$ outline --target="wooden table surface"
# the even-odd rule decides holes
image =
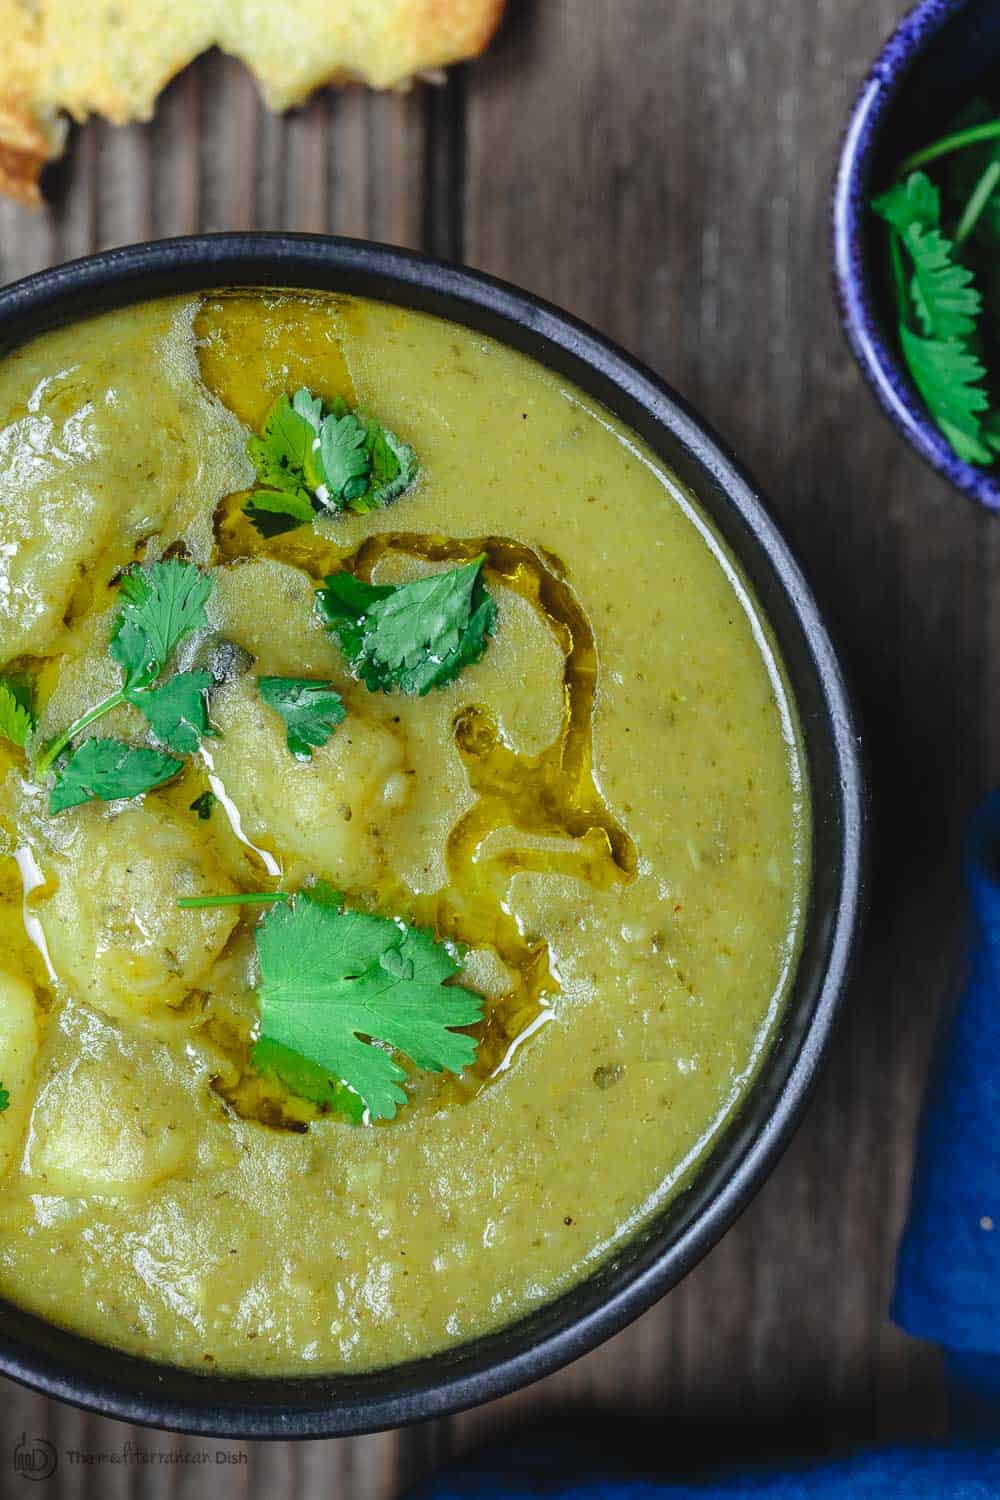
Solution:
[[[904,8],[904,0],[510,0],[509,17],[487,58],[452,75],[448,85],[391,97],[327,92],[284,121],[267,115],[241,67],[213,54],[173,84],[150,126],[78,131],[41,214],[0,205],[0,280],[114,244],[189,231],[260,227],[347,233],[425,248],[509,278],[585,317],[664,374],[729,440],[757,476],[803,561],[854,670],[873,764],[878,836],[868,953],[819,1093],[791,1150],[742,1221],[681,1287],[613,1342],[530,1390],[456,1419],[360,1440],[244,1448],[169,1437],[86,1416],[0,1381],[0,1494],[32,1490],[12,1469],[11,1448],[21,1434],[48,1436],[62,1455],[56,1477],[38,1488],[61,1497],[178,1496],[272,1500],[389,1500],[438,1463],[487,1441],[567,1423],[661,1474],[675,1473],[694,1444],[713,1453],[828,1452],[845,1444],[941,1432],[944,1416],[938,1358],[887,1321],[895,1246],[906,1201],[914,1124],[937,1014],[954,963],[958,925],[957,844],[963,815],[1000,768],[996,688],[1000,619],[989,585],[1000,566],[1000,530],[922,466],[883,421],[843,346],[830,290],[827,203],[841,124],[867,64]],[[154,1460],[96,1467],[74,1462],[69,1450],[119,1452],[129,1439]],[[163,1461],[211,1449],[212,1466]],[[220,1445],[238,1461],[215,1465]]]

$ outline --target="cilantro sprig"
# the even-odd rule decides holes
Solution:
[[[10,1107],[10,1095],[7,1089],[0,1082],[0,1115]]]
[[[135,797],[152,789],[173,777],[182,769],[183,762],[151,748],[132,747],[112,738],[88,738],[59,771],[50,796],[50,813],[55,814],[93,800],[110,801]]]
[[[336,636],[354,674],[373,692],[397,689],[410,695],[423,695],[454,680],[463,667],[480,659],[496,623],[496,604],[481,580],[485,553],[467,564],[402,585],[371,585],[344,571],[325,578],[325,587],[317,592],[317,610],[328,629]]]
[[[375,418],[351,411],[341,397],[326,404],[303,387],[291,397],[283,393],[271,407],[260,435],[249,440],[248,452],[258,475],[258,485],[243,509],[264,536],[272,536],[311,523],[317,514],[336,514],[348,509],[361,514],[392,503],[414,483],[419,468],[413,448],[402,442]]]
[[[974,104],[965,116],[978,118],[910,156],[902,165],[896,181],[871,203],[874,211],[887,225],[889,262],[895,299],[900,349],[912,379],[931,416],[959,458],[971,464],[992,465],[1000,452],[1000,391],[992,377],[1000,354],[1000,283],[992,272],[1000,244],[1000,119],[978,117],[989,110]],[[943,162],[941,185],[931,180],[923,167]]]
[[[20,677],[0,676],[0,736],[20,748],[26,748],[36,728],[30,684]]]
[[[53,813],[92,799],[112,800],[134,797],[163,783],[182,769],[183,762],[175,757],[192,753],[209,731],[207,695],[214,681],[206,671],[177,672],[160,680],[179,644],[193,632],[207,625],[206,605],[212,589],[212,579],[186,560],[173,559],[144,569],[134,567],[122,576],[119,592],[121,603],[112,627],[108,652],[123,670],[122,687],[77,719],[45,749],[34,767],[37,777],[56,767],[56,781],[49,803]],[[130,747],[115,739],[88,739],[65,760],[60,760],[74,739],[122,704],[131,704],[144,714],[155,737],[172,755],[149,749]]]
[[[341,697],[330,682],[270,676],[258,678],[258,688],[262,701],[280,715],[286,726],[288,750],[299,760],[310,760],[313,749],[324,746],[347,714]]]
[[[291,1091],[356,1119],[392,1119],[407,1102],[405,1071],[393,1054],[401,1054],[421,1070],[460,1073],[475,1060],[477,1041],[457,1028],[471,1027],[483,1018],[482,998],[448,982],[461,972],[461,960],[429,932],[393,919],[345,908],[341,896],[319,884],[309,891],[181,900],[178,905],[273,904],[254,932],[259,962],[260,1032],[252,1053],[255,1066],[280,1078]]]

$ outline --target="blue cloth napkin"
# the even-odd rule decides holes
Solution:
[[[578,1500],[841,1500],[1000,1500],[1000,791],[991,794],[970,822],[963,871],[969,899],[968,959],[964,989],[938,1044],[921,1130],[909,1217],[900,1252],[893,1316],[910,1334],[939,1343],[944,1349],[952,1399],[954,1443],[934,1448],[894,1448],[794,1470],[733,1472],[699,1483],[651,1483],[575,1474],[571,1452],[484,1460],[420,1488],[412,1500],[522,1500],[543,1495]],[[718,1432],[718,1446],[724,1451],[725,1433]]]
[[[744,1500],[871,1500],[983,1500],[995,1500],[1000,1494],[1000,1455],[995,1450],[942,1448],[934,1450],[895,1449],[831,1465],[772,1474],[745,1474],[703,1484],[665,1484],[642,1482],[571,1482],[554,1486],[534,1480],[470,1470],[434,1482],[412,1494],[411,1500],[530,1500],[542,1497],[563,1500]]]
[[[969,900],[969,961],[965,990],[938,1048],[923,1120],[908,1223],[901,1247],[893,1316],[909,1333],[941,1343],[955,1357],[967,1354],[1000,1356],[1000,793],[993,792],[974,816],[966,843],[964,871]],[[973,1361],[968,1368],[973,1377],[978,1364],[989,1381],[989,1361]]]

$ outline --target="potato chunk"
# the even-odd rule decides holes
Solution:
[[[215,502],[249,478],[242,428],[192,379],[197,370],[192,322],[194,303],[171,300],[104,316],[97,324],[83,322],[49,335],[38,351],[31,343],[4,361],[0,373],[0,664],[26,652],[43,655],[61,640],[66,614],[133,557],[138,543],[158,533],[168,542],[184,531],[199,557],[207,557],[211,543],[210,519]]]
[[[175,898],[229,892],[235,889],[207,848],[199,841],[196,823],[185,825],[166,807],[153,801],[111,815],[96,807],[80,808],[68,834],[57,826],[52,838],[62,846],[40,860],[46,875],[58,884],[53,894],[36,906],[57,975],[70,992],[111,1016],[149,1015],[159,1005],[178,1006],[189,992],[204,985],[239,916],[234,909],[178,910]]]
[[[285,728],[279,716],[260,701],[254,678],[244,679],[219,691],[212,708],[223,737],[212,746],[216,770],[241,815],[244,832],[253,842],[272,844],[291,867],[285,873],[294,881],[310,875],[321,876],[348,890],[372,889],[384,867],[383,834],[386,822],[404,805],[410,791],[402,742],[386,727],[350,714],[309,762],[297,761],[287,749]]]
[[[30,987],[21,980],[0,971],[0,1083],[10,1096],[8,1106],[0,1115],[0,1178],[12,1167],[18,1155],[33,1100],[33,1078],[39,1041],[35,999]]]
[[[134,1032],[126,1037],[81,1007],[70,1006],[61,1019],[61,1030],[71,1030],[75,1050],[69,1061],[58,1067],[40,1091],[31,1121],[24,1171],[38,1183],[36,1191],[73,1197],[139,1198],[183,1167],[191,1149],[190,1111],[183,1091],[171,1077],[167,1049]]]
[[[239,644],[255,658],[255,670],[262,675],[308,676],[334,677],[342,674],[341,660],[315,610],[315,583],[301,570],[275,560],[261,559],[214,570],[214,585],[209,607],[210,618],[222,634]]]

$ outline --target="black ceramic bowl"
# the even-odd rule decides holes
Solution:
[[[837,659],[808,587],[754,488],[718,441],[663,384],[598,335],[532,297],[470,271],[376,245],[317,237],[229,235],[182,239],[118,250],[53,270],[0,291],[0,354],[46,328],[156,294],[244,285],[336,290],[389,301],[456,321],[519,349],[580,386],[640,434],[694,492],[739,561],[770,621],[798,703],[811,777],[814,838],[811,904],[800,963],[779,1033],[740,1112],[691,1186],[582,1284],[501,1331],[427,1359],[359,1376],[262,1379],[210,1376],[158,1365],[103,1348],[6,1304],[0,1310],[0,1371],[53,1395],[122,1419],[211,1435],[246,1438],[331,1436],[375,1430],[448,1412],[498,1396],[552,1371],[621,1329],[677,1282],[726,1230],[774,1165],[800,1116],[833,1025],[858,937],[863,872],[864,800],[856,730]]]
[[[934,468],[972,499],[992,510],[1000,510],[1000,467],[986,470],[961,461],[928,415],[899,354],[884,234],[869,212],[869,199],[887,186],[906,157],[945,132],[957,112],[988,79],[994,93],[1000,65],[1000,4],[995,0],[921,0],[902,21],[875,62],[857,98],[844,137],[836,181],[833,210],[835,276],[843,324],[852,349],[879,402],[899,431]]]

